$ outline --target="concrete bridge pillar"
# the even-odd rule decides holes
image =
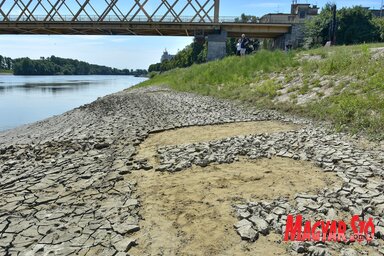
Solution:
[[[274,43],[274,48],[276,49],[280,49],[284,50],[287,47],[295,49],[295,48],[302,47],[304,43],[304,24],[293,24],[290,33],[285,34],[279,37],[275,38]]]
[[[227,32],[223,30],[219,31],[221,33],[208,35],[207,39],[208,43],[207,61],[211,61],[223,58],[226,56],[227,52],[226,52]]]

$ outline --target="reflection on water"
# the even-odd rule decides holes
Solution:
[[[4,76],[0,75],[0,131],[36,121],[55,115],[59,114],[84,104],[89,103],[95,100],[99,97],[119,91],[141,82],[146,79],[129,76],[12,76],[8,75]]]
[[[28,82],[24,84],[20,84],[8,86],[2,85],[0,86],[0,90],[6,91],[15,90],[34,91],[49,92],[55,94],[55,93],[59,93],[63,91],[75,91],[87,89],[90,86],[96,85],[98,83],[103,83],[100,81],[75,81],[71,82],[64,82],[48,83],[44,83]]]

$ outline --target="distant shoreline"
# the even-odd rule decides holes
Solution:
[[[113,74],[107,74],[105,75],[101,74],[97,74],[79,75],[66,75],[62,74],[52,75],[15,75],[12,73],[0,72],[0,75],[6,75],[23,76],[99,76],[128,76],[141,77],[148,78],[148,75],[133,75],[117,74],[119,75]]]

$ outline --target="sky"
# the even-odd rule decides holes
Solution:
[[[193,41],[193,37],[172,37],[150,36],[72,36],[67,35],[63,36],[45,35],[0,35],[0,55],[13,58],[24,57],[36,58],[45,57],[53,55],[68,58],[73,58],[89,62],[95,64],[105,65],[118,68],[141,69],[147,69],[149,65],[160,61],[160,57],[166,48],[169,53],[173,54],[182,49]],[[275,0],[271,1],[257,0],[220,0],[220,17],[229,16],[240,16],[243,12],[250,15],[261,16],[268,13],[285,12],[290,12],[291,0]],[[379,9],[381,4],[382,0],[334,0],[338,8],[359,5]],[[299,3],[306,3],[318,5],[320,7],[324,6],[330,0],[299,0]],[[156,2],[160,2],[160,0],[151,0],[146,8],[153,10],[156,6]],[[102,1],[92,0],[98,4]],[[99,7],[103,10],[103,5]],[[9,3],[14,1],[7,0]]]

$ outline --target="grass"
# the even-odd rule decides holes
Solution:
[[[11,70],[6,70],[0,69],[0,74],[13,74],[13,71]]]
[[[369,135],[373,139],[384,140],[384,57],[373,60],[370,48],[375,47],[384,47],[384,44],[365,44],[353,46],[343,46],[328,48],[322,48],[306,51],[285,53],[280,51],[261,51],[254,55],[247,56],[243,58],[235,57],[228,57],[222,60],[194,66],[184,69],[178,69],[157,75],[137,86],[160,85],[167,85],[176,90],[193,92],[201,94],[230,99],[242,100],[262,108],[272,108],[287,111],[321,120],[331,121],[336,129],[353,133],[361,133]],[[328,86],[334,87],[334,93],[330,96],[302,105],[295,104],[297,95],[292,96],[290,103],[276,103],[273,99],[281,94],[279,91],[283,86],[274,80],[276,74],[285,75],[284,83],[290,82],[300,73],[305,78],[299,87],[295,86],[287,92],[297,91],[300,95],[306,94],[311,88],[320,87],[321,77],[326,76],[336,79],[348,77],[352,82],[346,82],[342,81],[338,83],[331,79]],[[321,60],[300,60],[301,54],[308,54],[312,56],[321,56]],[[321,91],[318,95],[322,97]]]

